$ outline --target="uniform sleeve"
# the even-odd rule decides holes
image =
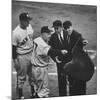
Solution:
[[[48,55],[48,50],[49,52],[50,46],[48,44],[44,44],[44,45],[40,47],[40,49],[43,55]]]
[[[16,36],[13,32],[12,39],[12,59],[16,59],[17,57],[16,48],[17,50],[18,41],[17,34]]]
[[[50,47],[41,37],[37,37],[39,38],[34,39],[34,43],[38,44],[37,45],[37,49],[36,50],[38,55],[47,55],[48,53],[48,49],[49,51]]]
[[[15,46],[19,45],[18,44],[18,36],[16,34],[15,35],[13,31],[12,40],[12,44]]]
[[[59,56],[61,57],[62,55],[61,51],[57,49],[54,49],[50,48],[48,52],[48,55],[55,61],[57,60],[55,59],[58,55]]]

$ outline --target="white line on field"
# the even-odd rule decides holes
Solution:
[[[87,50],[87,52],[96,53],[96,50]]]
[[[48,73],[48,75],[58,76],[57,75],[57,73]],[[11,73],[16,75],[17,73],[18,72],[14,71]]]

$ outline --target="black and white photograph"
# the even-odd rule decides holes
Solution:
[[[95,5],[70,4],[64,3],[42,2],[22,0],[11,0],[11,17],[12,15],[11,23],[12,21],[11,36],[12,59],[11,70],[11,99],[14,100],[32,99],[43,98],[66,97],[70,97],[92,95],[97,95],[97,6]]]

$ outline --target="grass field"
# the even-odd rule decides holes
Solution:
[[[29,2],[13,1],[12,4],[12,30],[16,27],[19,22],[18,19],[19,14],[22,12],[29,12],[33,19],[32,19],[31,23],[33,27],[34,31],[34,38],[40,35],[40,30],[41,26],[42,26],[46,25],[50,27],[52,26],[52,22],[57,19],[60,19],[61,21],[70,20],[72,21],[73,25],[74,28],[83,35],[83,37],[89,41],[89,43],[86,47],[86,49],[97,51],[97,19],[96,10],[97,10],[96,6],[92,6],[78,5],[58,4],[46,3]],[[54,97],[59,96],[58,91],[58,86],[57,75],[53,74],[49,74],[49,83],[50,93],[50,97]],[[95,72],[92,78],[88,83],[87,81],[87,94],[96,94],[97,88],[97,73],[95,69]],[[15,94],[16,78],[16,74],[12,73],[12,93],[13,100],[15,100]],[[29,98],[30,96],[30,88],[28,82],[25,83],[24,92],[25,98]],[[49,67],[49,73],[55,73],[57,72],[55,63],[53,65]],[[96,56],[96,54],[94,58],[93,56],[93,61],[96,67],[97,61]],[[90,53],[90,56],[94,55],[94,53]]]

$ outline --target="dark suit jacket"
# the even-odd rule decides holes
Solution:
[[[79,33],[74,30],[73,31],[70,37],[70,41],[68,44],[68,38],[67,40],[68,33],[67,32],[63,30],[63,35],[64,39],[62,43],[60,41],[57,34],[56,33],[52,34],[51,39],[50,37],[49,45],[54,49],[64,50],[64,49],[68,51],[68,54],[64,55],[66,56],[61,55],[63,56],[59,55],[58,54],[60,61],[61,59],[63,63],[65,63],[69,62],[72,58],[72,50],[74,46],[76,43],[76,42],[79,38],[80,36],[80,39],[77,45],[77,47],[78,45],[80,49],[81,47],[82,49],[83,45],[82,43],[83,39],[80,33]],[[52,59],[56,60],[55,59],[52,54]]]

